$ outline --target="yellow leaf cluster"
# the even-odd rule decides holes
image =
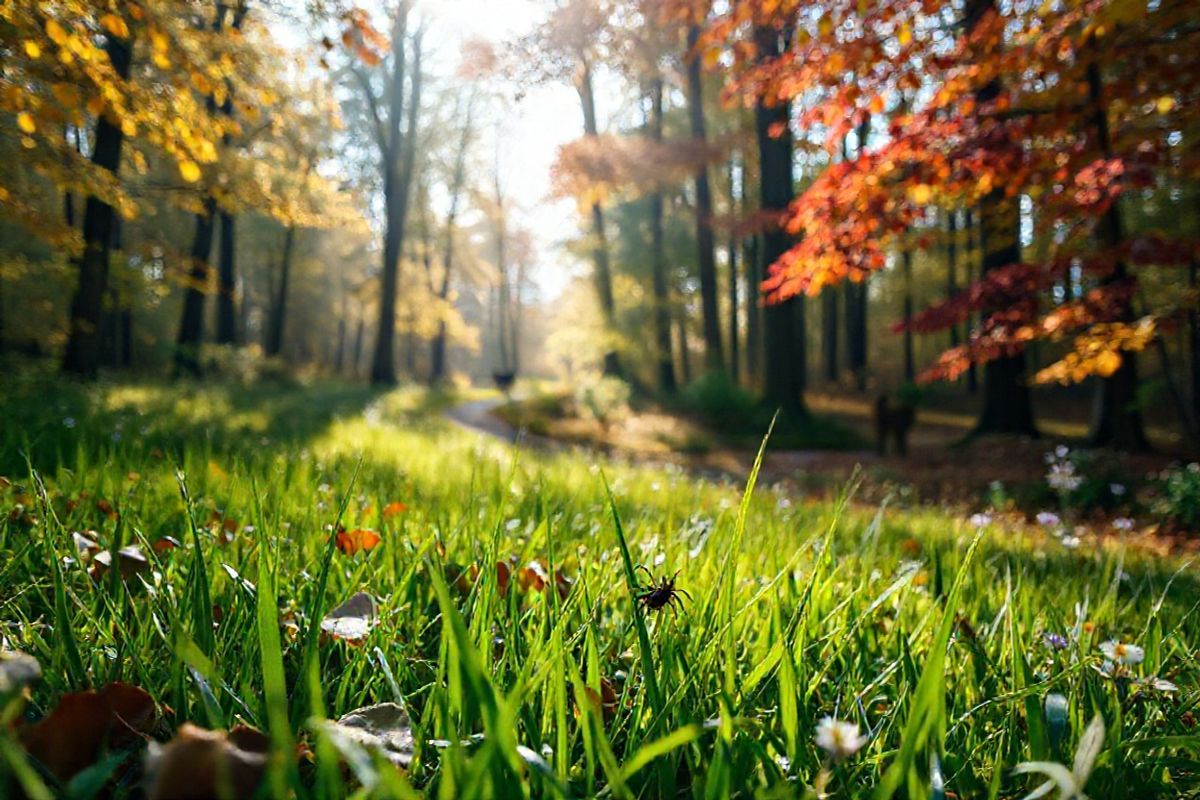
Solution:
[[[1117,371],[1123,362],[1122,353],[1143,351],[1157,336],[1158,322],[1155,317],[1145,317],[1132,323],[1101,323],[1094,325],[1076,337],[1073,343],[1073,349],[1058,361],[1039,371],[1035,377],[1037,383],[1058,383],[1066,385],[1080,382],[1092,376],[1109,377]]]

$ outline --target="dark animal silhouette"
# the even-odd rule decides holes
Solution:
[[[499,390],[506,394],[510,391],[515,382],[516,376],[516,372],[511,371],[507,372],[495,372],[492,376],[495,384]]]
[[[882,456],[887,453],[887,442],[890,436],[896,454],[902,456],[907,455],[907,442],[909,433],[915,422],[916,411],[913,406],[906,404],[891,405],[886,395],[880,395],[876,402],[875,409],[876,441],[878,454]]]

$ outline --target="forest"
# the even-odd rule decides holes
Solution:
[[[1200,502],[1200,2],[1179,0],[0,0],[0,797],[177,799],[391,797],[1183,798],[1200,790],[1200,624],[1196,612]]]

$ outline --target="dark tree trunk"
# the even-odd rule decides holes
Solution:
[[[220,233],[218,255],[218,265],[219,281],[217,301],[217,324],[216,343],[230,345],[238,343],[236,300],[237,277],[236,272],[235,215],[226,209],[220,213]],[[237,7],[231,25],[233,31],[241,31],[250,3],[244,0]],[[233,87],[231,81],[226,81],[226,98],[221,108],[222,116],[229,117],[233,116]],[[227,147],[232,139],[227,134],[222,140]]]
[[[1034,422],[1029,386],[1026,382],[1024,352],[1011,355],[998,357],[986,363],[983,372],[983,406],[973,434],[1011,434],[1036,436],[1037,432]],[[982,252],[982,274],[1019,261],[1019,221],[1014,199],[990,195],[980,203],[980,237]]]
[[[738,383],[741,379],[739,320],[739,291],[738,250],[739,244],[735,228],[731,227],[727,244],[728,264],[728,316],[729,373],[734,383]],[[729,165],[729,192],[728,196],[731,216],[736,216],[738,207],[735,189],[735,161],[731,158]]]
[[[760,296],[760,286],[762,279],[761,254],[761,238],[757,235],[752,235],[745,238],[743,243],[746,304],[746,373],[752,384],[758,379],[762,370],[762,340],[761,330],[762,312]]]
[[[1036,436],[1030,391],[1025,379],[1025,357],[1023,353],[994,358],[985,365],[983,384],[983,406],[973,434],[1015,434]],[[1019,214],[1015,198],[1006,197],[1003,189],[998,189],[981,199],[979,207],[979,221],[981,256],[981,277],[994,270],[1020,261]],[[966,34],[970,35],[985,15],[994,10],[994,0],[969,0],[964,23]],[[1000,86],[996,79],[975,92],[978,105],[985,106],[999,96]],[[988,55],[981,53],[981,62]]]
[[[215,225],[216,201],[210,196],[205,198],[202,212],[196,215],[192,247],[189,256],[189,267],[182,316],[176,342],[175,361],[175,376],[185,374],[198,375],[200,371],[200,349],[203,337],[204,307],[209,284],[209,264]]]
[[[288,296],[296,233],[296,228],[290,224],[286,231],[280,265],[280,273],[275,296],[272,301],[268,324],[265,350],[266,356],[275,357],[281,355],[284,339]]]
[[[846,281],[844,295],[845,305],[847,364],[854,379],[857,390],[861,392],[866,390],[867,345],[867,330],[866,326],[867,316],[868,285],[865,279],[861,282]]]
[[[707,163],[703,160],[697,168],[694,176],[696,195],[695,217],[698,254],[698,271],[701,299],[701,318],[705,349],[705,364],[708,371],[724,370],[719,316],[718,285],[715,256],[715,240],[713,226],[713,203]],[[692,140],[701,156],[706,152],[707,138],[703,96],[703,84],[699,54],[696,49],[700,34],[700,26],[690,26],[687,37],[689,56],[687,60],[687,96]]]
[[[1110,446],[1125,450],[1144,450],[1149,449],[1137,396],[1138,380],[1136,355],[1132,350],[1121,353],[1121,362],[1115,373],[1098,381],[1089,440],[1094,446]],[[1087,80],[1093,113],[1092,123],[1101,155],[1111,159],[1113,154],[1101,75],[1097,62],[1093,60],[1087,68]],[[1101,245],[1109,252],[1119,252],[1123,242],[1123,224],[1118,200],[1112,203],[1099,222],[1096,232]],[[1132,281],[1122,260],[1118,259],[1112,271],[1102,282],[1105,287],[1124,290]],[[1133,320],[1132,301],[1125,300],[1116,321],[1129,323]]]
[[[1190,365],[1191,399],[1192,414],[1194,419],[1200,420],[1200,316],[1193,303],[1187,313],[1187,322]],[[1198,272],[1200,272],[1200,264],[1194,255],[1188,267],[1188,286],[1194,293],[1198,286]]]
[[[822,345],[825,379],[830,383],[836,383],[839,377],[839,343],[838,339],[839,317],[838,291],[834,286],[828,286],[821,292],[822,306]]]
[[[912,319],[914,311],[913,284],[913,260],[911,250],[906,248],[902,254],[902,275],[904,284],[903,295],[902,318],[906,323]],[[910,326],[906,326],[903,335],[904,367],[904,374],[906,382],[913,382],[915,378],[915,366],[914,335]]]
[[[866,392],[868,347],[867,316],[869,293],[867,278],[865,276],[861,282],[846,281],[844,294],[845,310],[845,345],[847,366],[854,379],[858,392]],[[870,117],[862,121],[856,129],[857,141],[857,157],[863,157],[870,131]],[[843,146],[844,157],[849,158],[849,145],[844,139]]]
[[[616,312],[611,269],[605,227],[604,210],[598,201],[591,204],[592,228],[592,255],[594,267],[594,281],[602,314],[607,331],[610,335],[616,330]],[[598,137],[598,128],[592,72],[590,64],[583,62],[578,72],[576,88],[580,98],[584,122],[584,137]],[[603,355],[603,370],[605,375],[621,377],[622,371],[618,353],[610,346]]]
[[[344,364],[344,359],[346,340],[346,320],[344,314],[338,318],[337,328],[336,347],[333,362],[333,370],[335,374],[341,374]]]
[[[70,309],[68,339],[62,362],[62,371],[82,377],[95,377],[100,357],[99,327],[103,311],[104,294],[107,285],[114,214],[113,208],[94,196],[89,196],[85,204],[83,226],[84,251],[74,262],[78,278]],[[97,122],[92,161],[96,166],[116,175],[119,167],[123,140],[121,129],[102,115]],[[129,77],[133,43],[108,36],[105,42],[105,51],[116,74],[125,79]]]
[[[979,275],[977,256],[981,258],[980,251],[978,245],[979,235],[974,212],[968,208],[965,213],[964,225],[966,229],[966,244],[968,259],[966,281],[970,285]],[[977,366],[973,360],[969,365],[966,373],[968,394],[974,395],[978,393],[979,385]],[[969,339],[972,322],[976,317],[969,315],[965,328],[965,336]]]
[[[663,192],[660,186],[650,197],[652,282],[655,341],[658,366],[658,387],[663,393],[674,394],[678,389],[673,362],[671,340],[671,316],[668,279],[663,230],[664,206]],[[650,119],[651,135],[654,142],[661,143],[663,136],[663,82],[660,76],[653,81],[650,93],[651,114]]]
[[[360,373],[360,367],[364,345],[366,323],[365,322],[365,315],[360,315],[356,329],[351,362],[351,374],[356,378]]]
[[[957,272],[958,260],[958,212],[953,210],[947,213],[946,232],[947,236],[946,257],[947,274],[946,279],[946,296],[949,300],[958,294]],[[949,327],[949,338],[951,347],[957,347],[961,342],[959,330],[957,324]]]
[[[472,134],[472,123],[475,98],[473,94],[468,102],[451,184],[450,205],[446,221],[445,241],[443,248],[443,269],[441,283],[437,293],[440,300],[444,303],[449,297],[454,259],[454,239],[460,199],[465,179],[466,157]],[[445,380],[447,369],[446,363],[447,325],[445,318],[439,318],[436,334],[431,344],[430,359],[430,384],[436,384]]]
[[[767,306],[764,315],[765,361],[764,402],[770,407],[778,408],[785,417],[802,417],[808,415],[803,398],[805,386],[806,356],[804,341],[804,302],[802,296]],[[761,210],[784,214],[794,197],[793,178],[793,145],[790,127],[790,106],[786,103],[768,105],[762,97],[756,103],[756,130],[759,154]],[[791,246],[791,239],[779,223],[774,223],[763,235],[762,264],[769,265],[778,260]],[[780,32],[772,28],[757,28],[756,33],[759,53],[768,60],[785,52],[791,37],[791,31]],[[771,136],[776,129],[780,135]]]
[[[405,73],[407,65],[405,47],[409,6],[402,2],[398,9],[393,34],[393,73],[388,117],[389,133],[379,141],[383,169],[386,224],[381,281],[381,292],[377,333],[370,377],[372,384],[393,385],[397,382],[395,359],[395,335],[399,261],[403,247],[414,168],[422,85],[422,40],[419,32],[414,41],[410,95],[407,102],[407,129],[401,134],[400,123],[405,113]]]
[[[688,338],[686,304],[681,300],[676,318],[680,358],[680,365],[682,378],[685,385],[691,384],[693,377],[693,373],[690,356],[690,348]]]
[[[236,344],[238,340],[237,329],[235,245],[235,216],[227,211],[221,211],[220,216],[220,230],[218,254],[219,274],[219,287],[217,303],[217,332],[216,341],[220,344]]]

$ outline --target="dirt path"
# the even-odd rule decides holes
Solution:
[[[461,403],[448,409],[443,414],[445,418],[463,428],[488,435],[509,443],[515,443],[519,437],[518,432],[492,412],[507,401],[501,397],[497,397]]]

